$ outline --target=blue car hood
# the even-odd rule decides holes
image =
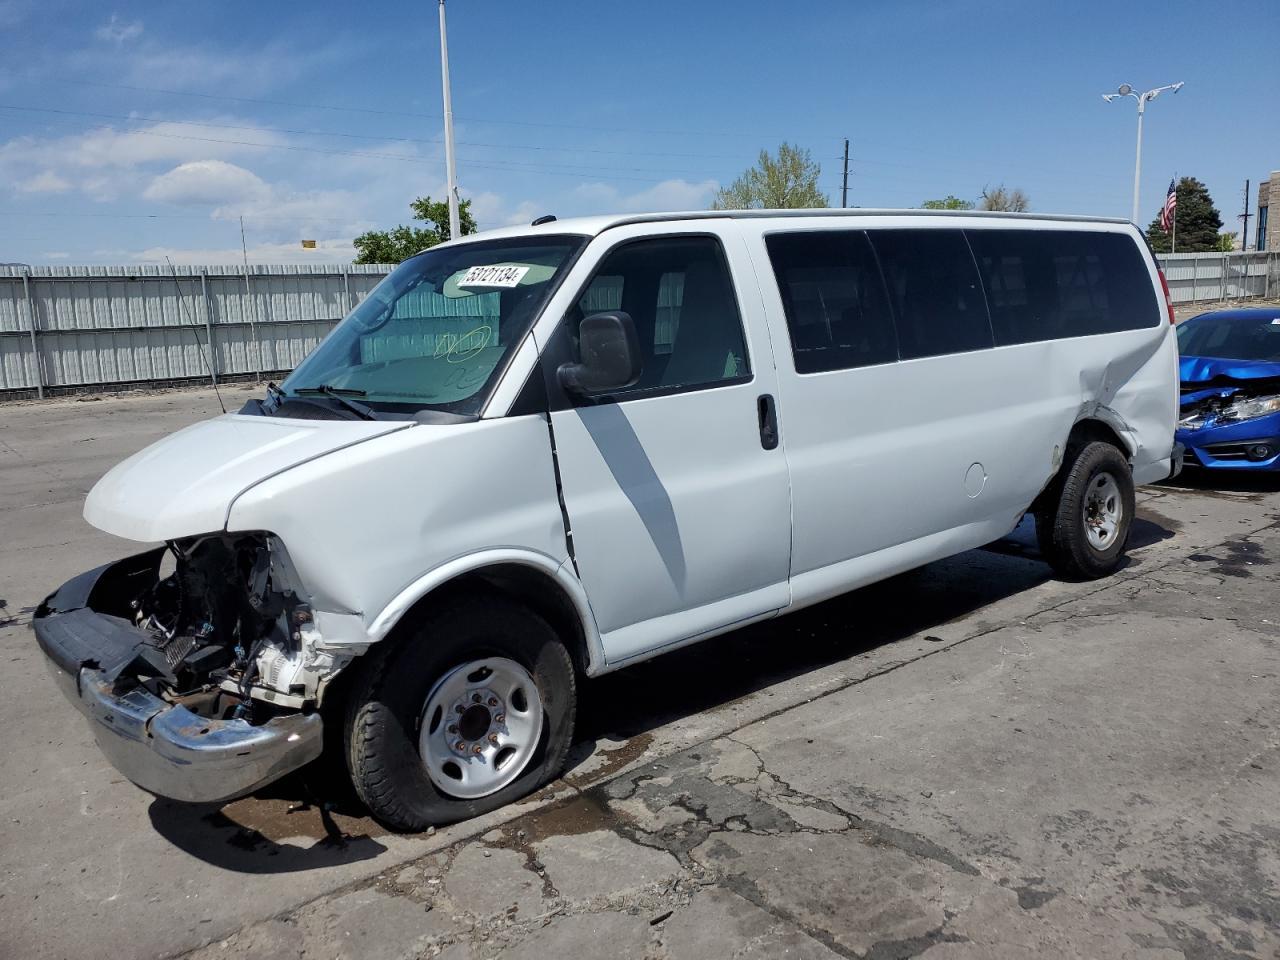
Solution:
[[[1270,378],[1280,379],[1280,362],[1244,360],[1188,356],[1180,358],[1180,379],[1184,385],[1203,383],[1207,385],[1216,382],[1227,383],[1233,381],[1251,381]]]

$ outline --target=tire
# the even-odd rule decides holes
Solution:
[[[547,622],[527,608],[494,596],[460,596],[402,635],[386,649],[367,653],[349,692],[344,728],[348,771],[357,794],[378,821],[396,830],[414,832],[482,815],[537,790],[561,773],[572,739],[576,706],[576,677],[571,656]],[[514,775],[503,771],[501,753],[479,759],[448,753],[457,744],[470,750],[509,750],[506,723],[514,729],[519,713],[527,735],[509,761],[520,765]],[[475,705],[499,704],[486,714],[492,736],[503,738],[489,747],[488,736],[471,716],[474,691],[492,683],[496,691],[506,681],[519,686]],[[462,733],[443,733],[453,720],[464,726]],[[536,704],[542,710],[535,728],[530,718]],[[524,693],[520,672],[534,687]],[[474,745],[461,739],[463,734],[475,739]]]
[[[1059,478],[1047,493],[1043,507],[1035,514],[1037,537],[1042,555],[1056,573],[1067,579],[1078,580],[1098,579],[1114,572],[1120,564],[1135,510],[1134,486],[1128,461],[1116,447],[1106,442],[1094,441],[1077,448],[1073,459],[1064,465]]]

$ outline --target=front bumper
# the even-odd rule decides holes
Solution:
[[[322,747],[322,722],[318,713],[281,715],[256,726],[243,719],[220,720],[203,717],[181,705],[168,702],[137,683],[126,672],[146,646],[144,634],[115,612],[123,613],[120,596],[155,574],[162,551],[156,550],[75,577],[43,602],[32,621],[37,640],[64,695],[88,720],[101,752],[125,776],[150,793],[190,802],[223,802],[245,795],[318,758]]]
[[[1177,437],[1187,448],[1186,465],[1226,471],[1280,471],[1280,437],[1271,432],[1263,433],[1256,428],[1248,430],[1249,422],[1216,428],[1211,427],[1198,430],[1179,430]],[[1256,451],[1265,446],[1269,455],[1261,457],[1251,455],[1251,451]],[[1273,431],[1277,424],[1269,424]]]

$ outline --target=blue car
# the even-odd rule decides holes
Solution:
[[[1215,311],[1187,320],[1176,329],[1180,355],[1181,409],[1176,438],[1186,449],[1185,465],[1221,470],[1248,471],[1280,471],[1280,308],[1254,308]]]

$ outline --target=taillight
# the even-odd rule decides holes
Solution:
[[[1158,273],[1162,287],[1167,309],[1170,324],[1176,324],[1175,314],[1169,287],[1165,276],[1162,269],[1158,269]]]

